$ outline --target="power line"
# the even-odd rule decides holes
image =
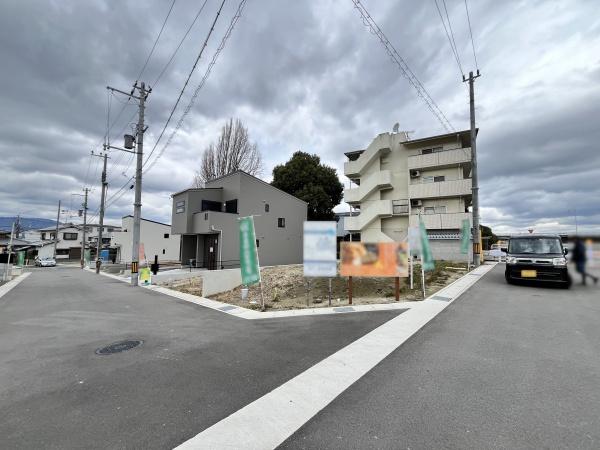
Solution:
[[[207,47],[208,41],[214,31],[215,25],[220,15],[226,0],[222,0],[222,2],[213,21],[211,26],[197,57],[196,58],[191,70],[188,75],[185,82],[173,107],[165,124],[145,162],[144,165],[147,163],[157,147],[165,132],[172,118],[188,84],[206,47]]]
[[[156,38],[149,54],[136,80],[140,80],[141,77],[151,57],[162,34],[168,19],[175,4],[176,0],[173,0],[159,32]]]
[[[174,129],[171,133],[167,141],[154,160],[149,165],[144,172],[145,174],[154,166],[158,160],[164,153],[166,149],[171,143],[178,131],[181,127],[185,118],[193,106],[202,88],[205,84],[218,58],[237,23],[241,15],[247,0],[241,0],[235,13],[226,31],[207,68],[203,77],[197,86],[189,102]],[[158,144],[158,140],[145,163],[146,165]]]
[[[462,69],[462,66],[460,62],[460,55],[455,40],[450,18],[447,9],[446,0],[442,0],[449,28],[453,46],[457,61],[459,66],[461,76],[461,78],[464,73]]]
[[[152,85],[152,88],[155,88],[158,83],[171,63],[174,59],[183,43],[192,29],[203,10],[208,0],[205,0],[195,16],[194,19],[188,28],[168,61],[165,65],[160,73]]]
[[[457,64],[462,78],[463,73],[462,66],[461,66],[459,57],[455,47],[449,33],[448,34],[448,29],[444,20],[440,9],[437,0],[434,0],[437,10],[447,37],[455,60]]]
[[[364,25],[369,29],[371,33],[378,37],[393,62],[397,64],[402,74],[414,88],[417,94],[425,103],[428,108],[441,124],[448,132],[455,130],[447,118],[433,99],[423,85],[412,71],[404,59],[400,55],[368,12],[360,0],[352,0],[355,8],[359,11]]]
[[[467,0],[464,0],[467,18],[468,22],[469,30],[472,46],[472,47],[474,58],[476,69],[479,70],[478,68],[478,64],[476,56],[475,48],[474,43],[472,32],[470,19],[468,7],[467,2]]]

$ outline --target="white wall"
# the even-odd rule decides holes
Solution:
[[[175,235],[171,234],[171,226],[142,219],[140,227],[140,243],[144,244],[145,255],[149,264],[154,261],[154,255],[158,255],[159,262],[170,261],[179,261],[180,253],[180,235]],[[120,263],[130,263],[131,261],[133,222],[133,217],[124,217],[122,220],[122,230],[113,232],[112,246],[119,246]],[[165,238],[166,233],[169,237]]]

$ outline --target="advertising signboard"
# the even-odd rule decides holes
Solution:
[[[352,242],[343,242],[341,245],[341,264],[340,275],[345,276],[370,277],[408,277],[408,244],[405,242],[392,242],[374,243]]]
[[[240,258],[240,264],[242,284],[247,286],[258,283],[261,281],[255,234],[253,216],[239,218],[239,226]]]
[[[314,221],[304,221],[303,246],[303,265],[305,277],[335,277],[337,273],[336,234],[336,222]]]

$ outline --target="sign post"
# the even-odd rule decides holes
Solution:
[[[423,298],[426,298],[425,275],[425,271],[429,271],[434,269],[434,263],[433,258],[430,247],[426,228],[419,214],[420,243],[421,241],[421,264],[422,280]]]
[[[240,263],[241,276],[242,280],[242,285],[249,286],[260,282],[261,302],[261,308],[264,312],[265,307],[261,281],[260,268],[259,264],[254,225],[254,220],[252,216],[239,218]]]
[[[337,276],[336,233],[336,222],[332,221],[305,221],[303,228],[303,273],[305,278],[308,278],[307,283],[307,306],[310,306],[311,282],[310,277],[329,277],[329,304],[331,307],[331,277]]]
[[[469,219],[464,219],[462,223],[461,238],[461,253],[466,254],[467,262],[467,270],[469,270],[470,260],[468,253],[469,245],[470,244],[471,228]]]

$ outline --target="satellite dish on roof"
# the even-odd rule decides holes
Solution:
[[[393,127],[393,131],[394,133],[398,133],[399,129],[399,124],[400,123],[396,122]]]

